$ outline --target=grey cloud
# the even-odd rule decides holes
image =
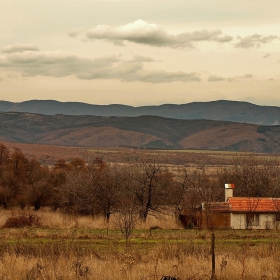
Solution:
[[[33,76],[40,75],[45,76],[62,77],[71,75],[75,75],[79,78],[79,75],[85,75],[85,73],[97,73],[103,69],[113,65],[111,64],[120,61],[114,57],[105,57],[107,58],[93,60],[80,58],[76,56],[68,56],[56,53],[16,53],[8,55],[4,61],[0,61],[0,68],[6,68],[4,69],[20,72],[22,76]]]
[[[239,80],[253,78],[253,75],[251,74],[246,74],[242,76],[228,77],[224,77],[212,75],[208,77],[208,82],[217,82],[221,81],[234,82]]]
[[[115,66],[109,69],[105,69],[99,73],[98,77],[96,77],[96,73],[86,73],[86,75],[76,75],[82,79],[93,79],[97,78],[106,79],[118,79],[124,82],[128,82],[137,81],[147,83],[167,83],[176,81],[185,82],[192,82],[194,81],[199,82],[201,79],[197,73],[174,72],[158,71],[149,71],[144,69],[143,61],[139,61],[139,58],[127,61],[122,61]]]
[[[271,57],[271,54],[267,54],[263,56],[264,59],[269,57],[270,55]]]
[[[157,71],[153,71],[145,70],[144,63],[154,61],[146,57],[136,57],[131,60],[123,61],[118,57],[113,56],[95,59],[86,59],[75,56],[63,55],[59,53],[38,53],[26,52],[24,53],[17,53],[9,54],[4,58],[0,58],[0,68],[10,71],[19,73],[23,76],[35,76],[40,75],[44,76],[63,77],[73,75],[80,79],[116,79],[127,82],[134,81],[149,83],[158,83],[178,81],[185,82],[200,81],[200,76],[196,73],[175,72]]]
[[[69,37],[76,37],[81,33],[83,32],[79,29],[74,29],[68,32],[68,34]]]
[[[114,28],[110,26],[103,25],[99,25],[95,28],[88,31],[86,35],[89,40],[106,40],[118,45],[124,45],[124,41],[127,41],[135,43],[161,47],[180,48],[193,47],[193,42],[204,41],[215,41],[221,43],[229,42],[233,40],[233,37],[222,34],[222,30],[202,30],[191,32],[187,32],[181,33],[176,35],[170,34],[160,26],[155,24],[150,24],[142,20],[138,20],[132,23]]]
[[[177,49],[186,48],[193,48],[195,42],[205,41],[209,42],[226,43],[233,41],[233,37],[222,33],[221,29],[209,30],[199,30],[191,32],[185,32],[178,34],[173,34],[169,33],[162,27],[155,24],[151,24],[141,20],[138,20],[123,26],[112,27],[107,25],[101,25],[89,30],[86,34],[88,40],[103,40],[111,42],[116,45],[123,46],[125,42],[130,42],[147,45],[161,47],[168,47]],[[243,37],[237,36],[237,42],[233,43],[236,48],[257,48],[264,44],[270,43],[272,41],[280,38],[275,35],[270,35],[266,36],[258,34],[254,34]]]
[[[4,78],[0,77],[0,82],[4,80],[2,79]]]
[[[224,35],[216,38],[218,39],[216,41],[221,43],[228,42],[232,41],[233,39],[233,37],[228,35]]]
[[[259,34],[255,34],[244,37],[242,37],[238,36],[239,42],[234,46],[237,48],[258,48],[263,44],[269,43],[270,42],[276,39],[279,39],[279,37],[275,35],[264,36]]]
[[[253,78],[253,75],[251,74],[246,74],[242,76],[238,76],[237,79],[244,79]]]
[[[208,81],[209,82],[224,81],[227,79],[219,76],[211,75],[213,76],[209,76]]]
[[[12,53],[16,52],[33,51],[39,51],[39,47],[33,44],[12,44],[14,45],[9,45],[4,47],[2,50],[3,53]]]
[[[201,81],[201,80],[197,73],[191,73],[177,72],[171,73],[163,71],[143,71],[143,70],[137,74],[139,75],[134,77],[133,78],[134,81],[138,81],[137,80],[139,76],[142,82],[155,83],[167,83],[176,81],[185,82],[197,82]]]

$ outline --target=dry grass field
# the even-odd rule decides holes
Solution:
[[[171,276],[178,280],[204,280],[208,279],[227,280],[273,280],[280,279],[280,231],[234,230],[214,231],[215,237],[216,270],[215,277],[211,277],[212,267],[211,236],[213,232],[198,229],[186,230],[180,226],[172,215],[148,216],[146,223],[137,223],[128,241],[117,226],[117,216],[112,215],[110,223],[106,223],[103,218],[99,217],[92,218],[88,216],[67,215],[60,212],[42,208],[38,211],[13,209],[8,210],[1,210],[0,221],[0,279],[41,280],[87,279],[106,280],[159,280],[164,276]],[[159,156],[163,161],[165,166],[175,174],[178,168],[188,167],[188,170],[204,168],[207,172],[231,163],[234,154],[230,152],[195,151],[191,150],[187,151],[158,151],[134,149],[96,149],[88,150],[76,148],[22,144],[21,148],[28,157],[38,157],[40,161],[52,165],[59,157],[68,160],[74,157],[80,157],[89,162],[98,156],[110,164],[130,165],[136,162],[143,156]],[[10,218],[37,222],[30,225],[22,224],[6,225]]]
[[[150,217],[145,224],[137,224],[127,244],[119,229],[115,228],[114,217],[108,225],[100,218],[92,219],[88,217],[72,217],[44,210],[35,212],[18,210],[6,211],[2,210],[0,217],[1,230],[0,235],[0,279],[57,279],[62,280],[66,279],[131,280],[158,280],[164,275],[183,280],[211,279],[211,232],[198,230],[183,230],[171,216],[162,217],[158,219]],[[274,231],[238,231],[229,230],[215,232],[216,240],[216,279],[222,280],[259,279],[280,279],[280,251],[279,247],[280,239],[280,232]],[[3,226],[8,217],[21,215],[37,215],[40,220],[40,225],[20,228],[7,228]]]
[[[43,165],[52,167],[58,159],[64,159],[68,162],[75,158],[82,158],[85,162],[90,163],[97,157],[110,164],[133,164],[138,162],[145,157],[154,157],[160,162],[168,166],[170,171],[174,171],[179,168],[207,168],[213,169],[231,165],[233,163],[233,159],[239,156],[244,156],[244,153],[241,153],[229,151],[223,151],[191,149],[179,150],[152,150],[148,149],[126,148],[115,147],[111,148],[92,148],[48,145],[38,144],[33,144],[9,142],[2,142],[6,147],[12,151],[15,147],[19,148],[28,159],[35,158]],[[276,156],[269,154],[256,154],[254,156],[268,159],[272,159]]]
[[[207,165],[216,166],[231,164],[233,156],[237,155],[237,152],[219,151],[195,150],[155,150],[131,148],[121,148],[117,147],[111,148],[92,148],[48,145],[38,144],[32,144],[13,142],[2,142],[8,149],[12,150],[16,147],[20,149],[27,158],[35,158],[42,164],[51,166],[59,159],[65,159],[66,161],[70,161],[74,158],[80,157],[87,162],[91,162],[98,156],[108,163],[119,163],[132,164],[144,157],[152,157],[159,158],[164,163],[172,165],[195,166]]]

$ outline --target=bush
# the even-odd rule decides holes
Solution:
[[[19,228],[35,226],[39,226],[41,225],[40,220],[38,216],[29,214],[30,215],[13,216],[8,218],[3,226],[3,228]]]

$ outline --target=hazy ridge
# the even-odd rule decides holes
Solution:
[[[252,104],[247,102],[231,101],[222,100],[209,102],[194,102],[186,104],[177,105],[173,104],[167,104],[156,106],[146,106],[134,107],[120,104],[104,105],[94,105],[78,102],[61,102],[53,100],[32,100],[18,103],[4,101],[0,101],[0,112],[23,112],[38,113],[48,115],[62,114],[67,115],[84,115],[107,116],[132,117],[147,115],[153,115],[167,118],[182,119],[198,119],[219,120],[244,123],[249,123],[267,125],[276,125],[280,124],[280,107],[270,106],[261,106]]]
[[[0,141],[5,141],[26,143],[49,144],[53,145],[85,147],[125,147],[148,148],[173,149],[201,149],[243,151],[265,152],[276,153],[280,152],[280,126],[268,126],[224,121],[202,120],[189,120],[165,118],[156,116],[122,117],[111,117],[84,115],[79,116],[67,115],[48,115],[29,113],[12,112],[8,113],[0,113]]]

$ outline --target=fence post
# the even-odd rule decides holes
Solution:
[[[211,243],[211,247],[212,263],[212,267],[211,280],[215,280],[216,279],[215,274],[215,235],[213,231],[212,234]]]

